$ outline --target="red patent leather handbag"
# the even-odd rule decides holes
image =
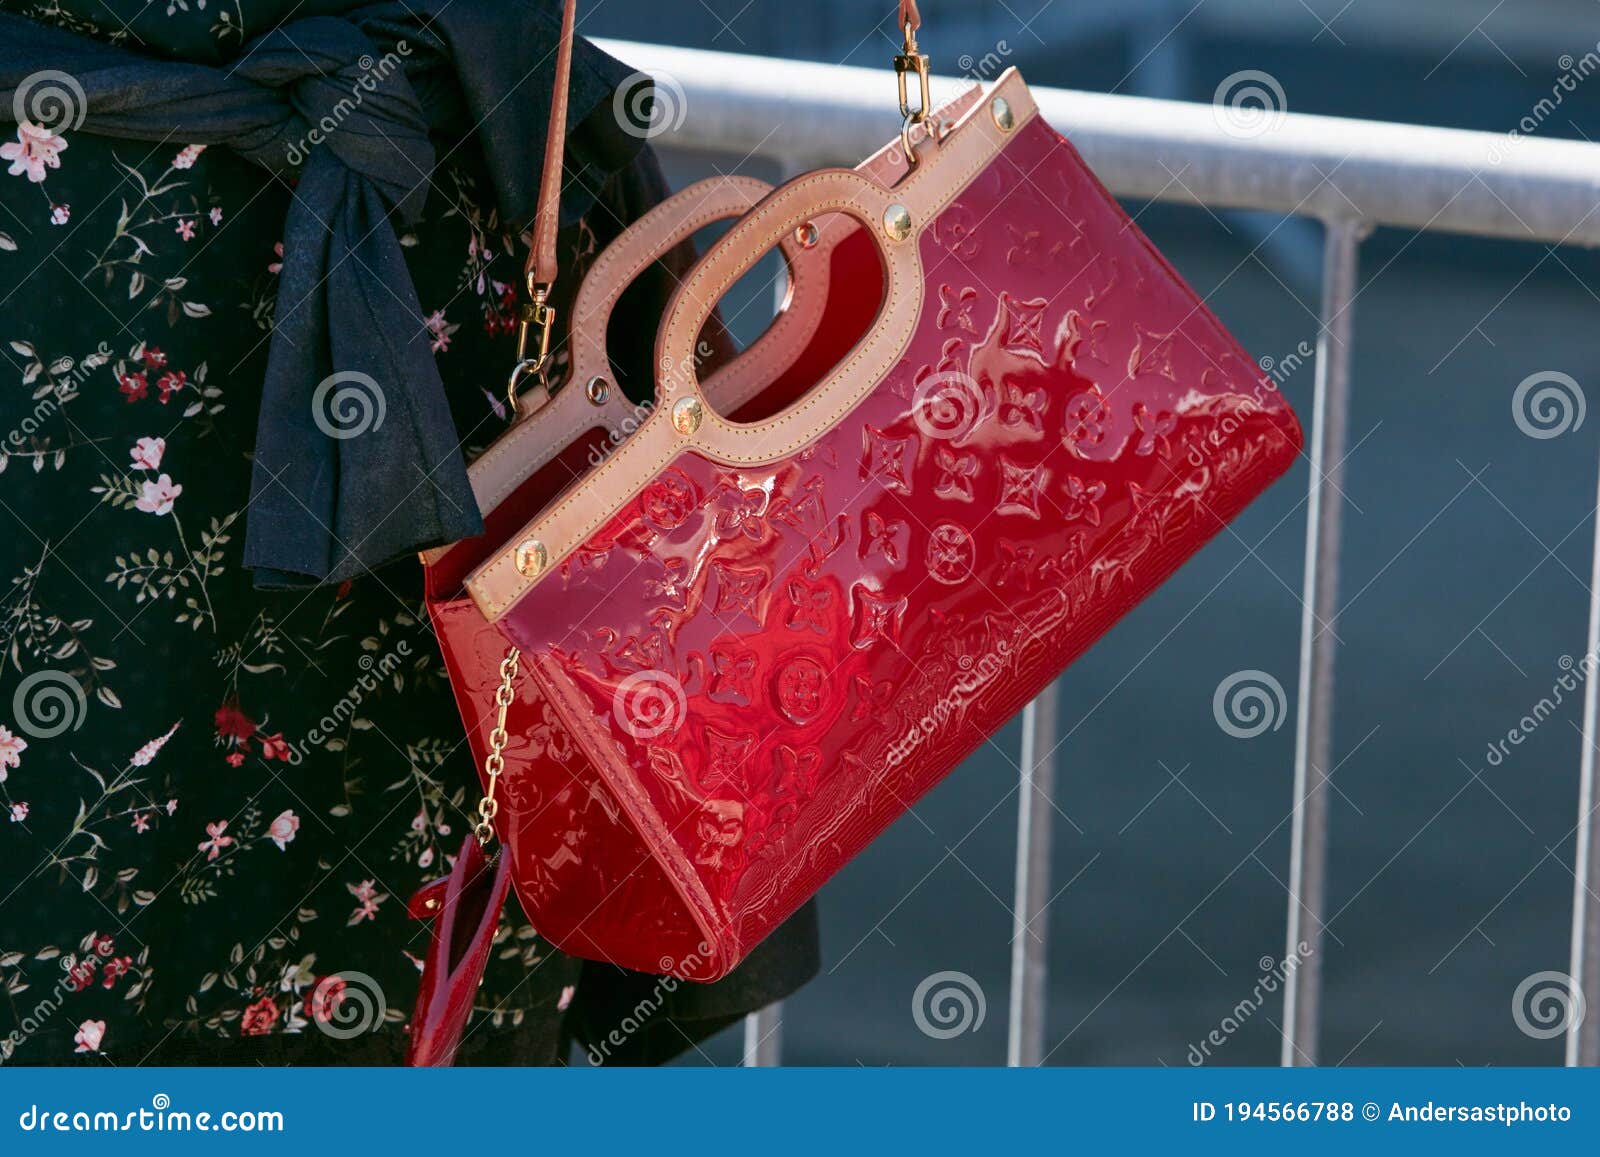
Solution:
[[[513,888],[539,932],[567,952],[694,980],[716,980],[1284,471],[1300,450],[1301,432],[1288,405],[1060,136],[1043,121],[1013,69],[918,141],[897,174],[831,169],[806,174],[763,198],[705,255],[673,296],[657,340],[658,404],[635,431],[577,479],[501,505],[490,549],[440,587],[463,583],[439,622],[457,615],[479,641],[474,660],[448,659],[474,747],[486,754],[486,820],[505,846]],[[695,343],[718,298],[771,247],[822,228],[831,239],[823,317],[770,359],[732,365],[722,385],[744,401],[736,410],[698,383]]]

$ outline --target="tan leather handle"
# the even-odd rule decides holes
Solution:
[[[550,114],[538,200],[525,272],[530,288],[535,284],[548,286],[554,283],[558,270],[556,241],[559,222],[559,208],[563,172],[570,71],[574,32],[576,0],[564,0],[562,26],[558,44]]]
[[[908,25],[914,31],[920,27],[921,19],[916,0],[900,0],[899,7],[899,24],[902,29]]]
[[[941,136],[939,147],[890,189],[857,172],[829,168],[800,177],[763,200],[718,242],[673,295],[656,345],[658,407],[605,461],[534,518],[467,576],[465,587],[485,617],[496,622],[544,576],[556,572],[580,545],[683,453],[691,452],[735,468],[776,461],[815,441],[834,426],[891,371],[914,336],[924,304],[924,274],[920,256],[929,226],[978,174],[988,169],[1009,139],[1032,121],[1038,111],[1018,72],[1009,68],[986,94],[989,105],[1002,98],[1011,114],[1003,122],[974,101]],[[784,234],[803,222],[839,212],[850,214],[872,233],[885,268],[885,292],[876,318],[851,351],[797,402],[770,418],[736,425],[707,408],[694,378],[692,352],[699,330],[719,296]],[[520,551],[530,540],[541,547],[538,566],[523,565]],[[889,241],[886,226],[904,240]]]
[[[755,178],[727,175],[703,179],[653,207],[608,246],[588,272],[574,299],[568,338],[572,362],[586,366],[607,366],[606,331],[613,308],[624,291],[652,264],[701,229],[714,222],[741,216],[772,191],[772,185]],[[791,243],[785,249],[792,274],[796,247]]]
[[[854,170],[824,169],[795,180],[765,198],[710,248],[671,296],[657,338],[658,399],[663,403],[690,396],[700,401],[708,424],[729,426],[708,404],[696,375],[694,345],[701,330],[724,293],[784,237],[803,224],[831,212],[847,213],[861,221],[880,249],[886,273],[886,312],[898,301],[915,294],[914,271],[916,264],[914,246],[887,240],[883,225],[894,199],[890,191]],[[785,424],[787,412],[741,428],[756,431]],[[791,410],[809,405],[808,399],[798,402]]]

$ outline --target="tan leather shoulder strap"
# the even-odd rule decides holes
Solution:
[[[556,240],[559,223],[570,71],[574,37],[576,0],[564,0],[561,31],[558,43],[551,107],[539,194],[525,274],[531,293],[535,285],[551,286],[558,273]],[[899,0],[898,17],[900,27],[915,31],[922,23],[916,0]]]
[[[532,289],[533,284],[552,285],[558,272],[556,242],[560,214],[559,210],[563,171],[570,69],[574,34],[576,0],[564,0],[561,32],[558,44],[551,107],[538,201],[525,273]]]

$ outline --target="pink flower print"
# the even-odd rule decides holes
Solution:
[[[425,830],[426,824],[426,815],[425,810],[420,810],[411,822],[411,829],[415,832],[421,833]]]
[[[221,208],[214,206],[209,210],[208,217],[212,226],[217,226],[221,224],[223,217],[223,212]]]
[[[271,822],[267,835],[280,850],[285,850],[288,843],[293,841],[300,825],[300,820],[291,809],[286,809]]]
[[[131,826],[138,833],[142,834],[148,831],[150,820],[149,813],[143,812],[135,814],[132,819]]]
[[[132,463],[136,468],[153,470],[159,467],[165,447],[164,439],[160,437],[140,437],[130,452]]]
[[[175,232],[186,242],[193,240],[195,224],[193,220],[189,218],[180,218],[175,227]]]
[[[14,735],[6,726],[0,726],[0,784],[7,778],[7,769],[20,767],[20,755],[28,746],[27,742],[19,736]]]
[[[66,225],[70,219],[70,206],[65,203],[52,205],[50,220],[53,225]]]
[[[110,957],[115,949],[114,937],[108,935],[103,936],[96,933],[91,935],[93,951],[95,955],[103,958]]]
[[[269,1034],[275,1026],[280,1011],[276,1002],[270,996],[263,996],[260,1000],[250,1005],[243,1010],[240,1022],[240,1035],[262,1035]]]
[[[129,403],[141,400],[147,395],[147,379],[145,373],[141,372],[119,375],[119,391],[125,395]]]
[[[162,473],[157,481],[153,482],[147,480],[142,483],[141,497],[137,499],[135,505],[138,510],[160,516],[172,511],[176,498],[182,494],[182,486],[173,483],[169,475]]]
[[[186,383],[186,371],[169,371],[158,379],[157,386],[160,392],[159,397],[160,404],[167,404],[174,393],[182,389]]]
[[[277,274],[281,272],[284,252],[283,243],[280,241],[274,244],[274,252],[278,259],[277,261],[269,263],[267,267],[269,274]]]
[[[102,1020],[84,1020],[73,1038],[76,1045],[75,1052],[79,1053],[99,1051],[106,1029],[106,1022]]]
[[[72,964],[67,970],[67,977],[64,983],[69,990],[75,992],[81,992],[93,982],[94,968],[92,961],[86,960],[82,962]]]
[[[152,370],[164,368],[167,364],[167,356],[159,347],[149,346],[143,349],[141,356],[142,363],[148,369]]]
[[[424,323],[430,334],[430,350],[435,353],[448,351],[452,334],[460,327],[447,321],[443,309],[438,309],[426,318]]]
[[[60,167],[59,153],[68,147],[67,142],[47,128],[24,121],[17,125],[17,141],[0,145],[0,158],[11,161],[9,175],[26,175],[30,183],[44,182],[46,168],[56,169]]]
[[[178,802],[175,798],[169,800],[165,806],[165,810],[169,816],[175,814]]]
[[[23,822],[27,817],[29,813],[29,804],[26,802],[16,802],[11,805],[10,812],[11,823]]]
[[[192,144],[184,147],[176,156],[172,163],[173,168],[183,170],[190,169],[207,146]]]
[[[419,867],[425,869],[431,866],[435,857],[435,851],[431,846],[422,852],[417,861]]]
[[[142,746],[132,757],[130,761],[132,766],[139,767],[147,766],[154,758],[179,727],[181,721],[175,724],[163,735],[151,740]],[[176,801],[174,800],[171,807],[175,808]]]
[[[209,838],[197,845],[198,850],[207,852],[207,862],[215,860],[224,848],[234,843],[234,839],[224,834],[228,824],[228,820],[220,820],[206,824],[206,832]]]
[[[226,762],[231,766],[235,768],[241,767],[245,761],[245,757],[243,753],[237,751],[230,754],[226,757]]]
[[[352,926],[366,920],[374,920],[378,912],[379,904],[388,897],[376,890],[375,881],[368,879],[356,884],[347,883],[346,888],[360,904],[347,920],[347,926]]]
[[[107,989],[114,988],[116,980],[127,973],[132,963],[132,956],[122,956],[108,961],[103,968],[103,987]]]
[[[264,759],[270,760],[274,759],[286,762],[289,760],[289,746],[280,732],[272,735],[262,734],[260,738],[261,744],[261,754]]]
[[[575,996],[576,989],[576,985],[566,985],[562,989],[557,1001],[557,1011],[565,1011],[571,1004]]]

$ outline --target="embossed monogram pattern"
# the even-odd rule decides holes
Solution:
[[[604,935],[613,960],[640,931],[622,904],[657,900],[651,937],[707,938],[711,975],[723,972],[1206,540],[1295,457],[1300,433],[1287,407],[1054,132],[1035,118],[919,237],[927,299],[905,355],[858,407],[806,449],[760,466],[730,467],[686,451],[561,565],[566,581],[541,583],[502,624],[523,647],[535,681],[570,734],[533,760],[539,785],[580,784],[595,806],[541,813],[539,798],[508,797],[527,833],[511,837],[521,893],[556,906],[540,873],[569,882],[551,825],[580,821],[621,844],[584,843],[587,871],[624,898],[583,891],[596,905],[583,930],[559,920],[575,950]],[[671,687],[675,726],[640,736],[619,724],[618,687],[644,670]],[[920,420],[912,400],[943,375],[971,387],[970,410],[948,429]],[[623,883],[642,862],[647,881]]]

